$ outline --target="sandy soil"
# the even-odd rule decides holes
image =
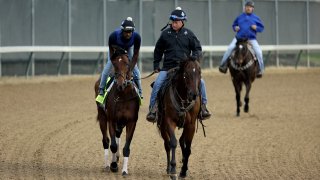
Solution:
[[[187,179],[320,179],[320,69],[300,69],[296,70],[290,69],[267,69],[265,76],[255,81],[251,92],[250,107],[250,113],[241,113],[241,117],[235,117],[235,96],[229,74],[224,76],[216,71],[207,71],[202,74],[206,82],[209,99],[209,109],[214,113],[213,117],[205,122],[207,137],[204,137],[200,126],[194,138]],[[122,179],[121,173],[112,173],[104,170],[104,157],[99,126],[96,120],[96,107],[94,101],[93,85],[98,76],[63,76],[59,77],[12,78],[0,78],[0,179]],[[155,126],[145,120],[150,93],[149,83],[155,78],[153,77],[143,81],[145,100],[139,114],[139,119],[131,147],[131,155],[129,159],[129,176],[125,179],[169,179],[165,172],[166,166],[166,158],[163,142]],[[178,172],[181,166],[181,148],[177,149]],[[177,130],[177,134],[182,132]]]

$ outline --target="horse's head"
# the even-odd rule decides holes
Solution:
[[[117,88],[119,91],[123,91],[127,86],[129,84],[128,81],[130,78],[128,74],[129,70],[129,60],[128,56],[127,51],[121,48],[117,47],[114,50],[114,52],[111,58],[111,60],[115,70],[115,80]]]
[[[185,88],[187,91],[186,95],[188,100],[195,100],[198,95],[199,97],[199,90],[201,78],[201,70],[198,59],[196,60],[190,57],[187,60],[180,62],[180,66],[178,72],[176,73],[180,74],[177,76],[177,84],[183,83],[183,87],[180,88]]]
[[[241,65],[244,63],[247,63],[248,60],[250,60],[250,52],[248,48],[248,39],[237,39],[237,41],[235,49],[233,58],[236,64]]]

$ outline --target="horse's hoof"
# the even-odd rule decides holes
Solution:
[[[177,175],[175,174],[171,174],[170,177],[171,180],[176,180],[177,179]]]
[[[186,178],[187,175],[186,172],[180,172],[180,173],[179,177],[182,178]]]
[[[106,172],[110,172],[110,166],[106,166],[105,169]]]
[[[112,162],[110,166],[110,170],[113,172],[118,172],[118,167],[117,162]]]
[[[122,174],[122,176],[127,176],[129,174],[125,171],[123,171]]]
[[[110,167],[108,166],[105,167],[100,170],[103,172],[108,172],[106,173],[110,172]]]
[[[249,107],[247,106],[245,106],[244,111],[246,113],[250,112],[249,111]]]

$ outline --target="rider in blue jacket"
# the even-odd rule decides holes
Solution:
[[[131,17],[127,17],[122,23],[120,29],[117,30],[110,34],[108,42],[109,49],[108,54],[108,59],[106,64],[101,75],[101,78],[99,88],[99,94],[97,98],[96,99],[99,103],[103,103],[103,98],[105,91],[106,82],[110,74],[111,68],[113,67],[110,58],[113,54],[113,46],[117,46],[122,48],[126,50],[128,52],[128,56],[130,61],[130,70],[132,70],[133,74],[133,78],[134,80],[137,84],[139,90],[139,94],[142,99],[142,94],[141,81],[140,72],[137,65],[138,55],[139,57],[139,52],[141,44],[141,37],[138,33],[133,30],[135,30],[135,26],[133,22]]]
[[[262,22],[259,17],[255,14],[253,13],[254,7],[254,3],[251,1],[247,1],[245,4],[244,12],[235,19],[232,26],[234,31],[236,32],[236,35],[234,39],[233,39],[224,55],[220,64],[219,71],[223,73],[227,73],[227,60],[231,54],[236,45],[237,39],[248,39],[249,43],[251,44],[254,51],[257,57],[259,65],[259,71],[257,75],[257,77],[262,77],[263,71],[264,71],[264,67],[263,56],[262,51],[258,43],[256,38],[256,34],[257,32],[261,32],[264,30],[264,26]]]

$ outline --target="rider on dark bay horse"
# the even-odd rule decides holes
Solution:
[[[137,65],[138,55],[139,57],[139,52],[141,44],[141,37],[138,33],[133,30],[135,30],[135,26],[133,22],[131,17],[127,17],[122,23],[120,29],[117,30],[110,34],[108,42],[109,49],[108,54],[108,59],[106,64],[101,75],[101,79],[99,87],[99,94],[96,99],[97,103],[103,104],[105,91],[106,82],[110,73],[112,66],[111,60],[110,59],[112,56],[114,52],[113,47],[116,46],[121,48],[127,51],[130,61],[130,72],[133,71],[134,79],[138,87],[139,91],[140,98],[144,98],[142,96],[142,90],[140,76],[140,72]]]
[[[187,18],[185,12],[178,6],[171,14],[169,18],[170,22],[163,29],[170,25],[170,28],[165,29],[162,33],[156,44],[154,52],[154,72],[160,72],[154,84],[151,95],[149,109],[146,119],[151,122],[156,122],[156,100],[158,92],[161,86],[165,80],[167,76],[168,70],[174,68],[178,66],[180,61],[186,60],[186,56],[190,55],[196,59],[201,55],[202,51],[201,45],[199,41],[192,31],[184,27],[184,22]],[[203,119],[207,119],[211,116],[210,112],[206,109],[207,100],[205,84],[203,79],[201,79],[201,95],[202,99],[201,116],[199,116]],[[159,66],[164,54],[163,66],[161,70]]]
[[[232,53],[236,45],[237,39],[248,39],[249,43],[251,44],[254,51],[257,57],[259,65],[259,71],[257,74],[258,79],[259,78],[263,76],[262,75],[264,71],[264,65],[262,51],[258,43],[256,38],[256,34],[257,32],[261,32],[265,29],[263,23],[257,15],[253,13],[254,7],[254,3],[251,1],[247,1],[245,5],[244,12],[235,19],[232,26],[234,31],[236,32],[236,36],[232,41],[229,46],[222,59],[219,69],[220,72],[225,73],[227,72],[228,62],[229,57]]]
[[[118,172],[118,164],[117,159],[119,159],[120,154],[119,152],[121,136],[123,129],[126,128],[126,139],[125,144],[123,148],[123,166],[122,173],[125,177],[128,173],[128,161],[130,154],[130,147],[138,118],[139,106],[139,96],[136,90],[134,83],[131,79],[131,75],[128,75],[130,71],[130,61],[127,54],[127,51],[119,47],[114,47],[115,51],[111,57],[111,61],[113,65],[115,71],[114,82],[107,96],[105,101],[106,109],[101,107],[97,101],[98,116],[97,118],[100,124],[100,128],[103,138],[103,145],[105,152],[105,158],[106,168],[110,168],[112,172]],[[111,150],[112,154],[112,162],[109,167],[108,155],[110,139],[111,139],[110,150]],[[96,96],[98,93],[100,79],[95,84],[95,90]],[[107,131],[109,132],[110,138],[108,139]]]

